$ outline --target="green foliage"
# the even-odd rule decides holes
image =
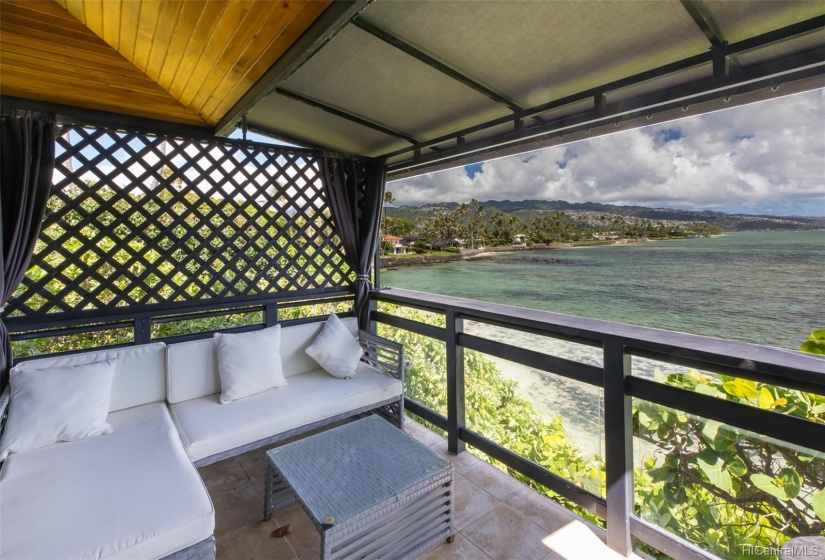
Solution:
[[[642,458],[634,472],[636,513],[722,557],[740,557],[743,545],[775,547],[798,535],[825,535],[825,455],[790,446],[713,421],[703,420],[672,409],[635,399],[633,407],[634,431]],[[504,378],[494,363],[479,353],[465,350],[467,423],[473,430],[596,494],[604,495],[604,461],[599,456],[587,460],[566,434],[561,419],[544,419],[518,390],[517,384]],[[658,381],[676,387],[825,424],[825,396],[791,390],[728,376],[713,376],[693,371],[667,376],[658,373]],[[379,326],[379,333],[401,342],[412,366],[408,376],[407,396],[446,415],[446,356],[444,343],[387,326]],[[443,325],[443,317],[386,304],[382,311],[420,322]],[[602,523],[561,497],[531,484],[563,505],[596,522]],[[497,467],[529,483],[500,463]]]
[[[802,344],[800,349],[804,352],[815,354],[825,355],[825,329],[819,329],[812,332],[808,339]]]

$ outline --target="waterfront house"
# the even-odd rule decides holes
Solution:
[[[391,244],[392,248],[392,254],[398,255],[399,254],[407,254],[407,247],[403,244],[403,240],[401,237],[387,234],[387,235],[382,236],[382,242]]]
[[[377,264],[381,210],[386,180],[409,177],[825,87],[825,6],[822,2],[697,0],[648,2],[439,2],[372,0],[253,2],[0,0],[0,108],[2,112],[2,257],[0,390],[9,387],[9,368],[39,351],[76,353],[99,345],[115,348],[210,338],[216,330],[237,333],[324,320],[334,309],[361,325],[440,347],[445,357],[435,396],[409,390],[405,410],[427,425],[407,428],[455,466],[458,539],[431,552],[435,557],[520,558],[629,557],[639,546],[679,559],[740,555],[737,527],[692,529],[703,514],[758,515],[760,527],[783,543],[803,527],[819,527],[819,505],[792,516],[817,490],[787,471],[784,478],[748,478],[726,450],[750,431],[804,452],[804,463],[825,450],[825,424],[752,405],[758,383],[820,396],[825,390],[823,360],[796,352],[381,286]],[[604,399],[599,419],[604,463],[576,479],[576,462],[540,459],[557,434],[546,432],[526,441],[511,438],[516,428],[497,430],[496,406],[482,423],[467,422],[475,376],[465,370],[465,349],[516,362],[568,379]],[[102,480],[74,469],[71,461],[45,465],[78,481],[43,497],[37,471],[13,471],[14,453],[0,472],[0,558],[18,558],[61,537],[94,557],[120,516],[134,511],[98,488]],[[317,557],[321,544],[307,516],[295,505],[288,516],[261,522],[262,496],[274,482],[264,479],[263,455],[251,453],[200,469],[216,512],[217,557]],[[635,453],[633,434],[656,420],[633,411],[639,403],[664,413],[656,427],[666,438],[669,422],[690,418],[713,447],[688,471],[646,468]],[[640,357],[727,375],[737,398],[691,391],[689,378],[671,384],[633,374],[633,362]],[[471,321],[561,340],[599,354],[596,366],[464,332]],[[790,520],[739,510],[731,476],[751,494],[788,506]],[[157,460],[122,449],[140,482],[163,470]],[[167,387],[135,374],[131,391],[166,395]],[[215,544],[206,539],[184,557],[215,558]],[[166,546],[134,555],[156,559],[178,551]],[[661,500],[642,500],[642,482],[662,493]],[[400,316],[400,308],[417,310],[432,323]],[[493,469],[465,451],[467,445],[499,468]],[[13,539],[24,551],[4,552]],[[206,432],[221,423],[195,425]]]

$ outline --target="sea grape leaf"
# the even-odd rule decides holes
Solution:
[[[724,390],[730,395],[746,399],[752,399],[757,397],[757,382],[743,379],[734,379],[736,380],[724,382],[723,386]]]
[[[825,488],[817,492],[813,497],[811,502],[814,512],[818,518],[825,522]]]
[[[725,394],[721,387],[715,384],[700,384],[696,386],[695,391],[702,394],[714,397],[725,397]]]
[[[701,470],[713,485],[727,492],[732,492],[732,480],[729,472],[724,469],[725,464],[723,459],[715,452],[711,450],[705,450],[697,455],[697,461]]]
[[[725,426],[718,421],[708,420],[702,430],[702,434],[703,438],[713,450],[721,452],[726,450],[732,445],[736,443],[740,440],[740,436],[737,432],[730,428]]]
[[[751,475],[751,481],[761,490],[769,494],[782,500],[787,500],[795,498],[800,492],[802,484],[802,480],[799,474],[791,468],[784,468],[779,473],[777,477],[771,477],[767,475],[759,473]]]
[[[733,455],[730,459],[726,460],[726,467],[729,472],[735,477],[740,477],[744,476],[747,472],[747,467],[742,459],[738,455]]]
[[[763,409],[769,409],[773,405],[775,398],[774,400],[773,396],[767,388],[763,386],[759,389],[758,406]]]

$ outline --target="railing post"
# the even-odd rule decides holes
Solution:
[[[632,549],[630,526],[630,517],[633,512],[633,443],[631,398],[626,392],[626,378],[631,375],[631,357],[624,352],[623,344],[617,340],[606,339],[603,346],[604,356],[604,407],[607,496],[607,543],[610,548],[625,556],[631,555]]]
[[[374,298],[372,292],[368,301],[369,313],[369,326],[368,330],[372,335],[377,335],[377,324],[372,318],[373,314],[377,311],[377,302]]]
[[[271,327],[276,325],[278,321],[278,303],[269,303],[265,305],[264,312],[264,319],[265,327]]]
[[[151,342],[151,318],[140,318],[134,320],[134,344],[147,344]]]
[[[457,454],[465,451],[465,443],[459,439],[459,429],[465,426],[465,406],[464,361],[463,348],[457,345],[458,334],[463,331],[463,319],[457,317],[455,311],[447,310],[445,314],[446,318],[446,348],[448,427],[448,450]]]

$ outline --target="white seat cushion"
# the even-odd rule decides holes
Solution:
[[[361,362],[352,378],[344,380],[332,377],[322,369],[291,376],[288,385],[224,405],[220,404],[219,393],[170,405],[173,417],[178,425],[189,456],[194,461],[308,424],[347,412],[398,397],[402,390],[401,382]]]
[[[209,538],[214,533],[214,511],[208,494],[196,470],[187,457],[164,403],[154,403],[111,413],[106,420],[114,427],[111,435],[67,443],[60,443],[23,453],[11,454],[0,472],[0,554],[1,559],[140,559],[160,558]]]

